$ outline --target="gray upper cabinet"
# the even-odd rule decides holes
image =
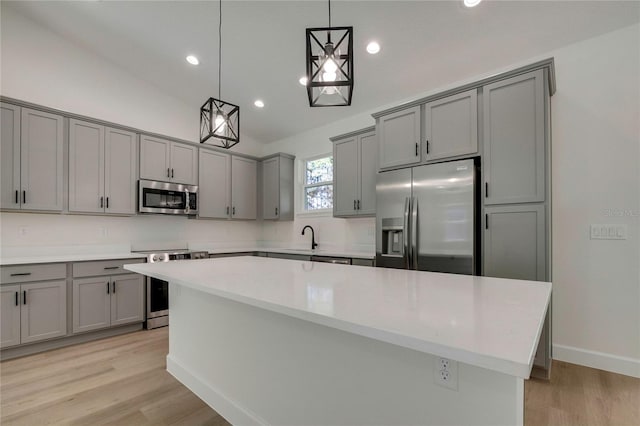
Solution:
[[[373,127],[331,139],[334,143],[334,216],[343,217],[375,215],[376,182],[378,145],[374,129]]]
[[[4,209],[20,209],[21,200],[20,171],[20,130],[21,108],[13,105],[3,103],[0,104],[1,114],[1,120],[0,129],[1,133],[0,146],[1,176],[0,187],[0,206]]]
[[[484,229],[484,275],[494,277],[540,281],[546,280],[546,231],[545,208],[543,204],[522,204],[524,205],[490,206],[485,208]]]
[[[425,160],[430,161],[451,157],[478,153],[477,100],[477,88],[468,91],[430,102],[424,105],[425,153]]]
[[[379,149],[379,165],[380,169],[409,165],[421,163],[420,111],[420,107],[417,106],[379,117],[376,124],[376,133],[378,137]]]
[[[294,212],[293,206],[294,192],[294,184],[293,180],[294,168],[294,157],[281,153],[270,157],[266,158],[261,161],[261,173],[262,189],[261,193],[262,203],[262,218],[266,220],[293,220]]]
[[[124,214],[135,214],[135,193],[137,154],[136,135],[130,132],[101,126],[93,123],[70,119],[69,124],[69,211],[76,212]]]
[[[242,157],[232,156],[231,179],[232,185],[231,194],[232,204],[231,219],[256,219],[257,215],[257,161]]]
[[[500,204],[530,202],[540,202],[545,200],[545,90],[543,70],[538,70],[484,86],[483,98],[484,130],[484,154],[485,204]]]
[[[198,200],[199,217],[204,218],[229,218],[231,206],[231,157],[230,155],[207,149],[199,149],[199,177]]]
[[[2,104],[2,134],[1,132],[2,194],[0,201],[3,209],[21,209],[28,210],[61,211],[63,206],[63,116]]]
[[[197,164],[198,160],[197,153],[197,147],[150,136],[146,135],[141,135],[140,144],[140,178],[145,179],[171,182],[194,185],[197,184]]]

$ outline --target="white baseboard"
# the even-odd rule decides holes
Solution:
[[[640,359],[636,359],[628,357],[623,357],[611,354],[587,350],[579,348],[554,344],[553,347],[553,359],[603,370],[639,378],[640,378]]]
[[[166,357],[167,365],[167,371],[229,422],[235,425],[265,425],[268,423],[259,417],[240,406],[237,402],[227,397],[223,394],[215,387],[203,381],[169,355]]]

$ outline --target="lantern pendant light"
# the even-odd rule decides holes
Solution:
[[[239,119],[240,121],[239,107],[222,100],[211,97],[202,105],[200,112],[200,143],[208,142],[215,146],[228,149],[239,143]],[[222,38],[222,0],[219,0],[219,36],[218,57],[219,61],[218,66],[218,98],[221,98],[221,80],[222,58],[221,54]]]
[[[306,29],[306,70],[308,99],[310,107],[347,106],[351,104],[354,82],[353,59],[353,27],[331,27],[331,7],[330,0],[328,0],[329,12],[329,27]]]

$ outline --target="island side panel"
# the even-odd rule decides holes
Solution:
[[[458,390],[454,391],[434,384],[434,366],[438,359],[434,356],[253,307],[176,284],[170,283],[170,350],[167,360],[168,371],[233,424],[292,424],[301,425],[324,424],[377,425],[401,424],[468,425],[523,424],[523,379],[460,363],[458,367]],[[318,303],[317,294],[299,294],[310,303]],[[330,297],[323,299],[327,309],[331,309]]]

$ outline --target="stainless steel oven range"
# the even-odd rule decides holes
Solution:
[[[147,276],[146,279],[146,319],[145,328],[152,329],[169,325],[169,305],[168,282]],[[209,257],[208,252],[183,250],[169,250],[167,251],[149,251],[137,252],[147,254],[147,263],[167,262],[171,261],[205,259]]]

